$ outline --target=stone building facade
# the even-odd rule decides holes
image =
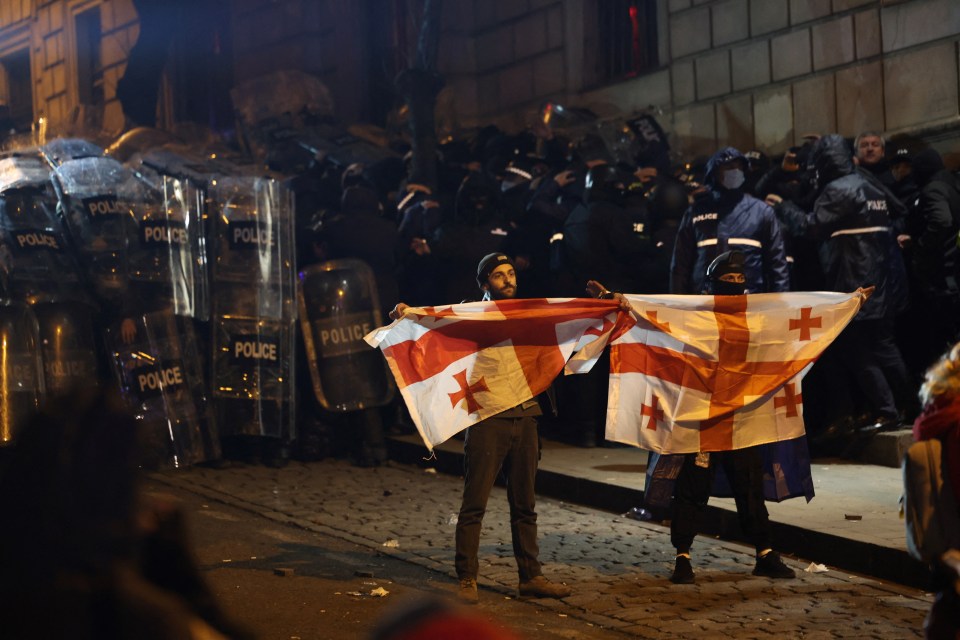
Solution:
[[[707,153],[724,144],[776,153],[799,142],[805,133],[837,132],[849,137],[870,129],[921,139],[947,150],[960,151],[960,109],[958,49],[960,42],[960,2],[949,0],[656,0],[659,61],[655,69],[601,86],[592,85],[587,60],[602,34],[589,32],[589,17],[603,0],[455,2],[461,15],[448,17],[470,29],[447,28],[443,60],[468,121],[481,122],[492,119],[517,123],[520,112],[532,110],[547,100],[592,107],[602,115],[648,110],[656,115],[684,155]]]
[[[545,102],[587,107],[602,117],[613,118],[643,111],[654,112],[682,155],[704,154],[724,144],[779,153],[809,132],[838,132],[849,137],[869,128],[922,140],[949,152],[960,148],[960,1],[947,0],[445,0],[438,60],[448,87],[440,102],[448,119],[464,129],[493,122],[512,130],[528,125]],[[237,0],[228,3],[229,71],[234,83],[274,70],[295,68],[315,74],[328,84],[342,119],[381,121],[394,99],[389,85],[393,75],[411,61],[423,0]],[[131,0],[0,0],[0,103],[15,104],[19,117],[45,117],[52,123],[97,117],[104,130],[118,131],[124,123],[114,92],[139,28]],[[176,82],[168,76],[160,105],[161,125],[177,120]],[[30,88],[29,115],[24,104],[24,86]],[[627,61],[617,61],[626,46]],[[23,81],[25,61],[30,77]]]
[[[0,5],[0,104],[10,105],[12,117],[19,128],[42,117],[55,129],[71,123],[83,123],[113,131],[119,130],[123,124],[122,112],[115,96],[116,85],[124,70],[127,56],[138,36],[138,19],[131,2],[127,0],[1,0]]]

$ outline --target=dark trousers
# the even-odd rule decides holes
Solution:
[[[539,440],[536,420],[531,417],[505,418],[492,417],[468,428],[464,445],[464,491],[456,529],[456,548],[455,565],[458,578],[476,578],[478,574],[478,554],[481,529],[488,499],[501,467],[506,478],[513,549],[521,581],[526,581],[542,574],[538,558],[537,527],[534,484],[539,456]]]
[[[894,340],[892,323],[886,319],[853,321],[837,338],[832,349],[835,363],[853,376],[869,404],[869,408],[879,417],[896,418],[898,414],[897,400],[904,404],[913,395],[906,366]]]
[[[710,453],[708,468],[695,465],[697,454],[687,454],[674,488],[673,516],[671,522],[671,541],[679,553],[689,553],[694,537],[701,530],[703,514],[710,495],[716,466],[721,465],[729,480],[733,492],[740,524],[749,541],[760,551],[772,547],[768,515],[763,496],[763,481],[762,458],[760,446],[731,451]]]

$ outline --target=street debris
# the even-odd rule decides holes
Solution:
[[[812,573],[818,573],[827,572],[830,570],[824,564],[811,562],[804,570],[805,572]]]
[[[845,519],[848,520],[854,521],[858,521],[862,520],[863,516],[862,515],[854,514],[845,514]]]
[[[373,597],[384,597],[390,593],[382,587],[378,587],[372,590],[369,595]]]
[[[399,548],[400,545],[398,540],[394,539],[389,539],[382,544],[383,547],[392,548]]]
[[[283,577],[287,577],[291,576],[295,573],[293,568],[285,568],[277,567],[273,569],[274,576],[275,575]]]
[[[424,473],[431,474],[437,474],[437,470],[434,468],[426,468],[424,471]]]
[[[633,507],[627,512],[622,514],[622,517],[639,521],[650,521],[654,519],[652,513],[646,509],[641,507]]]
[[[449,525],[456,525],[458,522],[458,514],[453,514],[449,516],[447,523]]]

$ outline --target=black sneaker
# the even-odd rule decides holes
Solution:
[[[689,558],[685,556],[677,556],[673,573],[670,578],[671,582],[678,584],[694,584],[695,578],[691,563]]]
[[[796,577],[795,571],[784,564],[779,553],[775,551],[771,551],[764,556],[757,558],[755,567],[752,573],[756,576],[760,576],[778,579],[791,579]]]

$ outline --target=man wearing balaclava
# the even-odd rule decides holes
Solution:
[[[744,255],[745,290],[749,293],[768,292],[783,292],[789,290],[789,275],[783,238],[779,224],[772,210],[768,205],[744,192],[746,159],[736,148],[726,147],[713,155],[707,163],[705,182],[710,189],[694,202],[684,215],[679,227],[671,264],[670,291],[677,294],[700,294],[707,288],[707,267],[718,255],[732,249],[739,249]]]
[[[707,504],[713,490],[714,478],[717,468],[722,469],[727,477],[742,530],[756,550],[756,559],[753,575],[777,579],[795,578],[795,572],[783,562],[778,552],[774,550],[768,512],[764,501],[763,478],[763,446],[752,446],[731,451],[703,452],[676,455],[683,460],[673,488],[673,509],[670,526],[671,542],[676,549],[675,568],[670,580],[678,584],[689,584],[695,582],[691,553],[692,544],[701,527]],[[746,255],[743,251],[736,249],[722,253],[707,266],[705,292],[717,296],[740,295],[747,292],[748,285],[745,271]]]

